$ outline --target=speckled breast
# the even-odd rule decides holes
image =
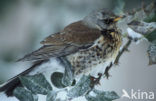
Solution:
[[[79,51],[68,56],[67,57],[68,60],[71,64],[73,66],[74,74],[77,75],[81,73],[85,73],[90,71],[93,68],[99,64],[101,64],[106,63],[109,59],[109,61],[113,61],[116,57],[119,51],[121,44],[122,40],[121,39],[121,35],[118,33],[113,32],[108,35],[102,35],[94,42],[93,46],[90,47],[90,48],[82,50],[79,50]],[[104,70],[107,67],[103,67]]]

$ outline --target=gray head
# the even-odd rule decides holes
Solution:
[[[83,19],[83,22],[88,26],[92,28],[104,29],[108,29],[110,26],[115,25],[116,22],[121,18],[123,18],[118,16],[117,16],[110,11],[106,9],[102,9],[100,10],[94,11],[92,12],[87,16]]]

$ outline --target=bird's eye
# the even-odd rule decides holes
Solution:
[[[113,23],[113,19],[104,19],[104,21],[106,24],[110,24]]]

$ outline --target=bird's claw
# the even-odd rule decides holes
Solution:
[[[115,65],[119,65],[119,62],[117,61],[114,62]]]
[[[112,76],[108,73],[110,72],[105,72],[104,74],[104,78],[105,76],[108,80],[110,76],[111,77]]]
[[[96,78],[92,76],[90,76],[91,84],[92,85],[100,85],[100,81],[102,74],[100,73],[97,75],[100,77]]]

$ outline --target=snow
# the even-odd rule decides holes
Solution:
[[[134,39],[137,38],[141,38],[142,36],[142,35],[134,31],[130,28],[127,28],[128,35]]]

